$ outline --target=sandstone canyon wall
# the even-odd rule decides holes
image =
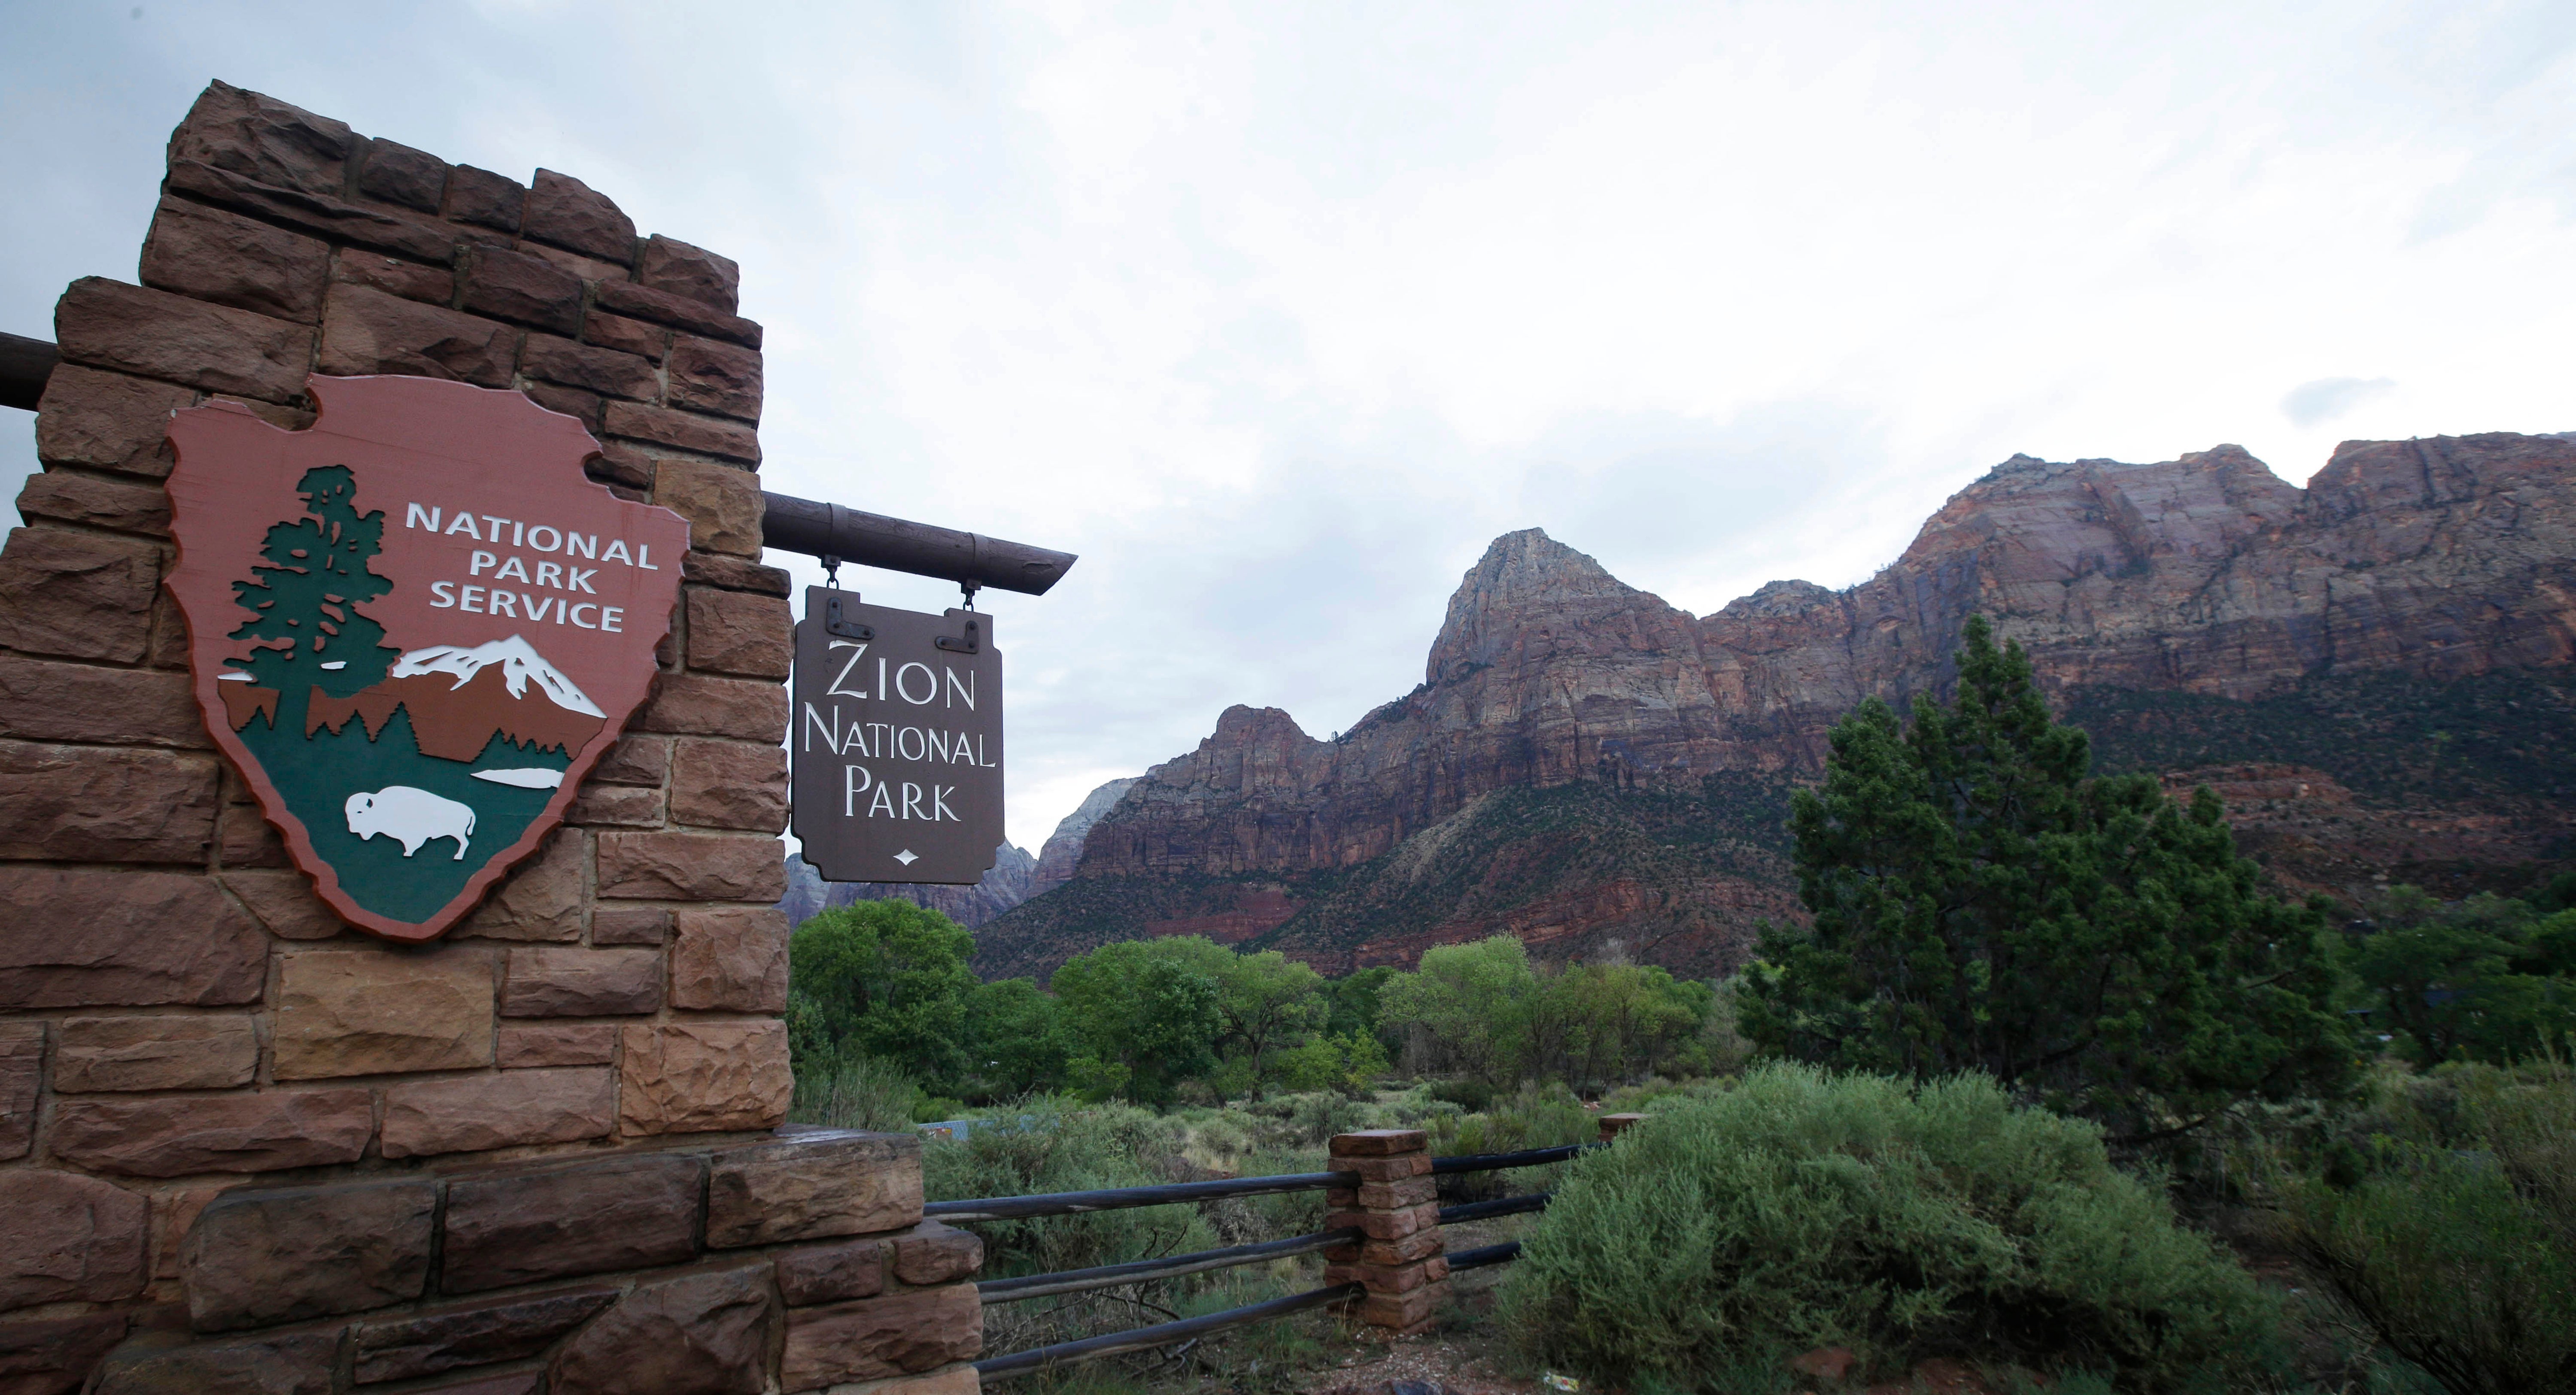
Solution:
[[[2333,790],[2389,830],[2419,829],[2356,860],[2317,842],[2321,815],[2254,798],[2238,812],[2252,847],[2273,818],[2284,885],[2350,892],[2407,859],[2506,870],[2557,856],[2569,802],[2556,735],[2572,712],[2556,684],[2576,646],[2576,440],[2504,433],[2343,445],[2303,491],[2233,445],[2157,463],[2006,461],[1947,502],[1894,564],[1849,590],[1777,581],[1702,618],[1680,611],[1534,529],[1499,537],[1453,595],[1420,685],[1331,741],[1315,740],[1277,709],[1230,708],[1197,750],[1150,770],[1089,828],[1073,878],[987,927],[978,966],[990,973],[1043,972],[1092,943],[1156,933],[1198,933],[1285,949],[1329,972],[1417,958],[1422,946],[1508,930],[1561,957],[1624,953],[1702,973],[1740,964],[1758,918],[1796,914],[1777,821],[1789,786],[1819,774],[1828,728],[1861,699],[1942,692],[1964,619],[1986,613],[2030,652],[2055,705],[2095,728],[2102,767],[2186,768],[2310,753],[2315,765],[2228,777],[2264,789]],[[2483,742],[2486,763],[2440,769],[2449,723]]]

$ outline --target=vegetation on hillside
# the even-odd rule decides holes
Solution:
[[[1799,889],[1813,925],[1766,932],[1762,962],[1744,976],[1743,1024],[1757,1044],[1799,1060],[1928,1080],[1970,1070],[2139,1140],[2192,1129],[2239,1100],[2340,1092],[2352,1070],[2348,1031],[2329,1001],[2335,986],[2322,905],[2289,905],[2263,894],[2207,790],[2178,807],[2149,775],[2093,777],[2086,734],[2051,719],[2019,645],[1997,646],[1985,620],[1971,619],[1960,650],[1957,694],[1947,705],[1919,696],[1910,723],[1873,698],[1835,727],[1824,785],[1797,793],[1791,816]]]
[[[2094,1126],[2016,1104],[1991,1080],[1970,1075],[1921,1084],[1777,1063],[1753,1070],[1735,1089],[1672,1105],[1611,1149],[1575,1164],[1506,1283],[1506,1310],[1549,1361],[1625,1380],[1652,1373],[1694,1385],[1714,1372],[1769,1369],[1810,1348],[1848,1347],[1872,1367],[1901,1374],[1917,1358],[1967,1353],[2032,1369],[2112,1371],[2129,1390],[2223,1389],[2263,1358],[2273,1318],[2251,1277],[2211,1240],[2178,1227],[2163,1196],[2113,1166]]]
[[[2576,973],[2576,873],[2523,893],[2446,901],[2400,884],[2352,914],[2263,896],[2208,792],[2176,802],[2146,776],[2106,774],[2084,732],[2052,721],[2017,650],[1970,627],[1953,702],[1863,706],[1835,731],[1827,782],[1772,819],[1815,924],[1768,934],[1760,961],[1731,982],[1701,982],[1613,955],[1542,965],[1511,935],[1432,946],[1410,973],[1380,967],[1333,980],[1273,949],[1180,937],[1098,944],[1039,982],[975,979],[972,935],[910,903],[865,903],[808,920],[792,939],[790,1025],[800,1119],[878,1127],[972,1115],[977,1125],[925,1153],[933,1197],[1053,1191],[1319,1169],[1328,1136],[1360,1127],[1424,1127],[1438,1154],[1493,1152],[1587,1139],[1605,1109],[1650,1113],[1612,1149],[1540,1170],[1442,1177],[1444,1201],[1557,1186],[1544,1217],[1506,1222],[1529,1246],[1507,1275],[1503,1324],[1453,1316],[1531,1372],[1549,1365],[1643,1392],[1843,1390],[1830,1379],[1784,1384],[1787,1358],[1828,1345],[1860,1353],[1850,1389],[1931,1356],[1982,1363],[1999,1390],[2026,1374],[2063,1391],[2240,1389],[2344,1395],[2576,1390]],[[1474,854],[1512,862],[1482,884],[1508,897],[1546,883],[1532,847],[1609,849],[1650,831],[1658,847],[1768,851],[1734,816],[1691,823],[1688,799],[1578,787],[1488,799],[1465,836]],[[984,1226],[990,1274],[1031,1273],[1288,1236],[1322,1224],[1318,1193]],[[1014,1349],[1313,1288],[1320,1263],[1311,1257],[993,1310],[987,1350]],[[1316,1315],[1196,1346],[1149,1381],[1286,1390],[1342,1339]],[[1305,891],[1372,914],[1409,915],[1395,875],[1363,868]]]

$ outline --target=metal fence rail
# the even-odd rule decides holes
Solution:
[[[1037,1348],[973,1363],[982,1382],[1012,1378],[1068,1364],[1159,1347],[1284,1316],[1362,1295],[1366,1291],[1362,1284],[1348,1283],[1241,1307],[1214,1314]]]
[[[1362,1179],[1354,1172],[1328,1172],[933,1203],[924,1208],[924,1216],[948,1222],[1013,1220],[1331,1188],[1357,1188]],[[1085,1361],[1171,1345],[1360,1296],[1365,1285],[1350,1282],[1202,1316],[1031,1349],[974,1363],[982,1381],[1003,1380]],[[992,1305],[1143,1282],[1305,1254],[1363,1238],[1360,1228],[1348,1227],[1285,1239],[1121,1264],[988,1281],[976,1285],[981,1302]],[[1432,1159],[1433,1176],[1492,1171],[1566,1161],[1601,1143]],[[1542,1210],[1553,1193],[1539,1193],[1441,1208],[1437,1218],[1441,1225]],[[1448,1257],[1451,1272],[1508,1262],[1520,1255],[1520,1241],[1462,1251]]]
[[[1305,1254],[1364,1237],[1358,1227],[1347,1227],[1288,1239],[1210,1250],[1159,1259],[983,1282],[976,1285],[983,1305],[1014,1302],[1045,1296],[1182,1276],[1186,1274]]]
[[[1357,1187],[1361,1181],[1356,1173],[1338,1172],[1231,1179],[1141,1187],[930,1203],[924,1209],[924,1216],[948,1222],[1009,1220],[1338,1187]]]

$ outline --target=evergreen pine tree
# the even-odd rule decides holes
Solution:
[[[1874,697],[1834,727],[1823,788],[1796,794],[1790,823],[1801,898],[1815,917],[1811,931],[1769,929],[1741,997],[1744,1031],[1771,1050],[1822,1064],[1929,1078],[1973,1069],[2061,1109],[2102,1120],[2115,1136],[2139,1141],[2192,1128],[2235,1101],[2340,1090],[2353,1070],[2347,1030],[2326,1003],[2333,976],[2323,938],[2326,904],[2289,905],[2259,892],[2255,866],[2237,855],[2217,798],[2204,788],[2178,806],[2151,775],[2087,778],[2090,746],[2083,731],[2052,722],[2019,645],[1997,646],[1982,616],[1967,623],[1953,703],[1917,697],[1910,726]]]
[[[397,651],[384,644],[383,628],[353,607],[390,591],[392,582],[369,571],[368,561],[380,551],[385,516],[381,510],[361,515],[354,506],[355,479],[346,465],[307,470],[297,486],[308,510],[304,518],[270,526],[261,551],[267,565],[253,565],[253,578],[234,582],[237,601],[252,614],[229,637],[255,641],[249,658],[235,666],[252,673],[260,686],[279,689],[292,713],[301,713],[304,693],[316,685],[334,697],[347,697],[382,680]]]

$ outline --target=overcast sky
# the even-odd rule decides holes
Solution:
[[[1048,598],[987,595],[1010,670],[1011,837],[1032,849],[1091,786],[1190,749],[1228,703],[1283,706],[1321,737],[1416,684],[1447,595],[1494,534],[1539,525],[1638,586],[1700,614],[1776,577],[1848,586],[1893,559],[1940,500],[2010,454],[2152,460],[2235,441],[2302,482],[2342,439],[2576,427],[2576,3],[1907,4],[1019,6],[515,3],[271,5],[0,0],[0,329],[51,337],[50,304],[74,276],[133,277],[170,130],[210,77],[244,85],[442,156],[526,178],[539,164],[582,177],[655,231],[739,258],[745,314],[766,324],[768,487],[1082,553]],[[871,600],[939,609],[952,587],[859,572]],[[31,417],[0,421],[0,473],[33,469]]]

